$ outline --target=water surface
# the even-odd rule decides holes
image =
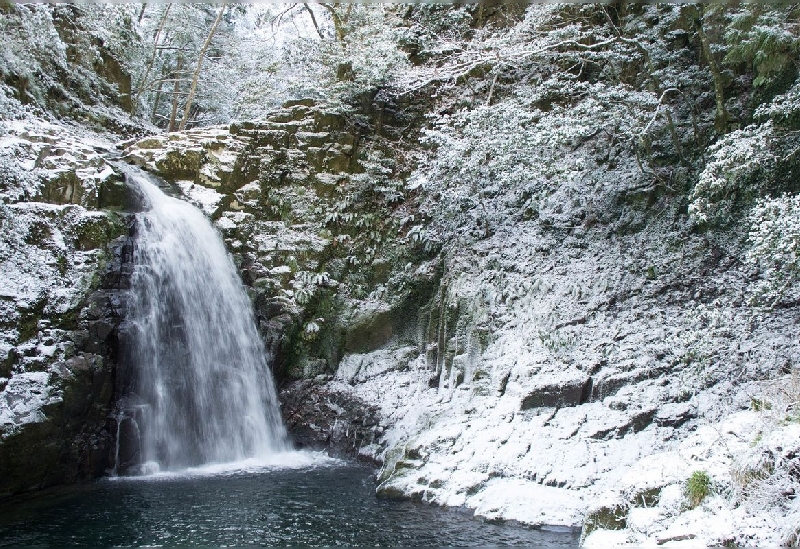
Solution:
[[[511,524],[492,524],[473,518],[467,513],[442,509],[420,504],[375,499],[373,470],[362,466],[319,458],[316,463],[294,468],[255,467],[237,471],[196,470],[188,474],[171,474],[146,478],[106,479],[93,484],[0,508],[0,545],[169,546],[479,546],[505,545],[556,547],[578,546],[576,533],[535,530]]]

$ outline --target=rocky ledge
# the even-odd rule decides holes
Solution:
[[[364,402],[344,386],[332,386],[327,376],[321,375],[316,378],[289,382],[280,391],[281,412],[296,448],[301,449],[324,450],[334,457],[367,458],[371,456],[369,449],[378,442],[382,434],[377,407]]]
[[[105,474],[113,458],[113,433],[108,422],[115,398],[117,329],[124,315],[124,292],[130,267],[129,225],[124,213],[126,191],[121,177],[102,155],[112,146],[95,135],[66,126],[30,118],[24,121],[3,121],[0,155],[3,159],[0,216],[0,270],[4,274],[0,284],[0,446],[0,496],[91,478]]]

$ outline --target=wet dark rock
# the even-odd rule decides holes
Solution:
[[[297,448],[304,448],[327,451],[330,455],[338,457],[358,457],[359,449],[374,442],[381,433],[376,408],[365,403],[353,395],[333,389],[326,384],[326,379],[307,379],[287,383],[280,389],[281,412],[291,438]]]
[[[115,404],[119,326],[125,313],[124,282],[130,271],[130,254],[124,251],[132,245],[126,237],[112,241],[106,250],[107,259],[98,275],[98,286],[85,297],[81,305],[71,313],[51,318],[40,312],[41,325],[53,325],[65,330],[63,340],[69,344],[69,353],[62,362],[53,364],[53,369],[61,374],[51,382],[53,390],[61,391],[62,400],[46,405],[42,410],[45,416],[43,422],[26,424],[0,441],[0,497],[37,490],[51,486],[90,480],[106,474],[113,465],[114,443],[113,426],[108,422]],[[18,357],[10,355],[15,363]]]
[[[535,408],[550,407],[564,407],[575,406],[587,402],[592,386],[592,377],[570,380],[560,384],[546,385],[536,389],[522,400],[521,410],[527,410]]]
[[[94,336],[100,341],[106,341],[109,335],[111,334],[115,327],[113,324],[105,320],[100,320],[93,323],[91,327],[91,330]]]
[[[651,424],[656,413],[656,409],[646,409],[633,413],[631,416],[628,424],[625,430],[628,433],[636,433],[643,430]]]
[[[598,529],[613,530],[621,530],[627,527],[627,516],[629,509],[627,504],[619,503],[600,507],[593,510],[588,513],[584,521],[581,534],[581,545],[590,533]]]
[[[0,447],[0,470],[4,471],[0,479],[0,497],[7,496],[60,484],[67,484],[99,477],[105,473],[109,465],[108,456],[112,446],[112,437],[106,429],[106,417],[113,403],[113,364],[95,356],[90,360],[83,357],[73,360],[70,380],[64,390],[63,401],[45,407],[46,420],[41,423],[29,424],[17,433],[4,439]]]

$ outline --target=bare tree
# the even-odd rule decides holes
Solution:
[[[345,14],[341,15],[338,11],[340,4],[336,3],[332,4],[321,3],[320,6],[327,10],[330,14],[334,27],[337,41],[343,44],[345,43],[346,32],[345,27],[348,21],[352,8],[352,4],[348,4]]]
[[[167,131],[172,132],[177,130],[176,125],[176,121],[178,109],[178,102],[180,91],[180,84],[181,80],[179,76],[183,68],[183,57],[179,56],[177,60],[174,81],[171,112]]]
[[[220,9],[205,41],[202,46],[198,56],[197,64],[192,77],[189,94],[185,103],[183,119],[180,124],[179,130],[183,132],[189,119],[192,105],[196,92],[197,85],[204,58],[210,44],[222,20],[223,15],[227,7],[227,4],[223,4]]]
[[[152,69],[159,50],[160,44],[159,40],[164,28],[166,20],[172,4],[167,4],[158,25],[154,38],[154,42],[152,54],[146,67],[146,69],[138,88],[133,103],[133,113],[135,114],[139,101],[140,96],[147,86],[149,75]],[[140,21],[144,11],[145,5],[144,3],[140,16]]]
[[[725,104],[724,80],[722,72],[713,54],[709,40],[704,28],[704,19],[706,14],[705,7],[701,3],[696,6],[697,14],[695,24],[703,53],[708,63],[713,80],[716,106],[715,119],[715,130],[720,134],[725,133],[729,117]]]

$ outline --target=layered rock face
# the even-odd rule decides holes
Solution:
[[[3,175],[0,247],[2,324],[0,334],[0,437],[0,465],[4,472],[0,487],[3,495],[104,475],[113,455],[113,435],[105,426],[114,403],[116,330],[124,314],[124,294],[129,259],[128,222],[118,211],[126,205],[124,183],[99,152],[111,146],[99,140],[87,142],[86,135],[59,124],[30,121],[3,122],[4,137],[0,141]]]
[[[314,447],[330,445],[339,454],[355,454],[360,446],[373,443],[380,430],[368,404],[338,388],[332,391],[325,385],[335,374],[344,355],[378,349],[401,335],[414,341],[420,304],[430,299],[439,275],[434,263],[412,268],[408,260],[419,253],[401,234],[408,230],[397,222],[403,207],[395,196],[396,188],[375,189],[376,171],[393,162],[389,148],[395,127],[377,128],[376,120],[392,120],[392,111],[382,106],[370,117],[349,115],[316,106],[311,99],[288,103],[264,122],[200,129],[128,143],[123,158],[153,172],[174,184],[174,190],[202,209],[218,226],[250,289],[262,335],[275,360],[274,372],[279,381],[308,380],[284,387],[285,419],[297,431],[299,444]]]
[[[96,478],[113,468],[115,425],[111,416],[118,384],[116,361],[118,327],[124,317],[124,294],[130,269],[128,194],[123,177],[111,162],[119,132],[131,135],[143,129],[141,123],[131,119],[131,76],[118,49],[98,37],[111,27],[101,11],[106,8],[82,10],[74,6],[10,5],[0,6],[0,24],[5,41],[0,63],[0,271],[0,467],[0,497],[44,487]]]
[[[736,486],[739,467],[771,452],[791,462],[794,423],[773,423],[754,402],[788,403],[800,350],[793,335],[798,313],[791,307],[768,313],[755,311],[745,300],[754,273],[736,259],[742,252],[742,238],[733,231],[711,236],[693,231],[680,201],[632,182],[627,190],[609,185],[595,197],[606,208],[592,213],[565,198],[538,206],[537,215],[520,214],[514,202],[485,203],[502,221],[465,227],[474,233],[441,246],[428,237],[445,218],[423,217],[426,190],[410,181],[397,160],[404,148],[376,131],[374,111],[359,123],[306,102],[288,104],[263,123],[192,131],[130,143],[125,156],[175,183],[176,190],[203,208],[221,230],[249,285],[265,339],[275,355],[285,418],[300,444],[358,456],[382,464],[377,494],[471,508],[483,517],[585,528],[585,535],[627,527],[668,540],[696,536],[686,512],[756,527],[763,518],[744,509],[688,509],[683,493],[685,482],[694,471],[707,471],[719,487]],[[363,180],[388,191],[393,178],[400,198],[360,194]],[[730,539],[742,530],[722,525],[710,535]],[[625,164],[605,176],[610,180],[635,171]]]

